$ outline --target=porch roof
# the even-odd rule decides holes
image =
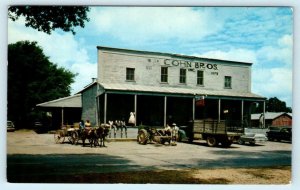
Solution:
[[[99,83],[100,87],[102,87],[107,93],[120,92],[130,94],[138,94],[157,95],[178,96],[183,96],[192,97],[197,95],[200,96],[206,96],[207,98],[218,97],[223,97],[243,99],[249,99],[264,100],[265,98],[256,94],[247,92],[239,92],[228,90],[222,90],[204,89],[200,87],[198,88],[186,87],[188,86],[181,87],[159,86],[154,86],[131,84],[124,84],[104,83]]]
[[[66,97],[57,99],[55,100],[50,101],[38,104],[35,106],[42,107],[64,107],[77,108],[81,108],[82,106],[81,94],[77,94],[75,95]]]

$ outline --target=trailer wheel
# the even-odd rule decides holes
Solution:
[[[149,138],[149,134],[145,129],[141,129],[138,133],[137,140],[139,144],[143,144],[143,145],[147,144]]]
[[[207,142],[208,146],[213,147],[217,146],[218,142],[216,138],[217,137],[209,136],[207,138]]]

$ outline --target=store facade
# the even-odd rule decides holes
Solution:
[[[165,53],[122,49],[97,46],[98,66],[98,75],[96,80],[80,92],[82,95],[82,119],[88,119],[95,125],[102,123],[106,123],[110,120],[123,120],[127,123],[130,112],[135,113],[136,125],[164,126],[170,122],[174,122],[178,125],[184,125],[191,120],[198,119],[205,119],[237,121],[246,125],[251,118],[251,107],[260,103],[264,104],[265,98],[251,92],[251,69],[252,63],[239,62],[224,60],[212,59],[190,56]]]

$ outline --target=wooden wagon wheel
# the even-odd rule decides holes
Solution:
[[[79,140],[79,135],[77,131],[73,131],[71,134],[72,140],[72,144],[73,144],[77,145]]]
[[[72,136],[72,135],[74,131],[68,131],[67,134],[68,140],[72,145],[74,141],[74,140]]]
[[[57,143],[62,144],[64,142],[64,138],[65,138],[63,131],[59,130],[58,129],[54,135],[54,137],[55,143],[59,144]]]

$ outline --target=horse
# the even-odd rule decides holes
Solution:
[[[114,134],[114,138],[116,138],[116,128],[117,130],[116,125],[115,126],[113,121],[110,121],[108,122],[109,126],[109,138],[111,138],[111,133],[113,128]]]
[[[92,145],[97,146],[95,145],[96,141],[95,130],[96,129],[92,128],[88,127],[90,128],[86,128],[82,130],[81,135],[81,139],[83,143],[83,148],[85,145],[85,140],[88,139],[89,141],[90,147],[94,146]]]
[[[109,124],[101,124],[99,127],[98,126],[94,132],[95,134],[94,144],[95,146],[98,145],[101,147],[105,147],[105,139],[107,135],[108,137],[110,126]]]
[[[121,129],[121,138],[123,138],[123,130],[125,130],[125,135],[127,139],[127,128],[125,122],[125,121],[116,120],[114,123],[115,127],[116,125],[117,130]]]

